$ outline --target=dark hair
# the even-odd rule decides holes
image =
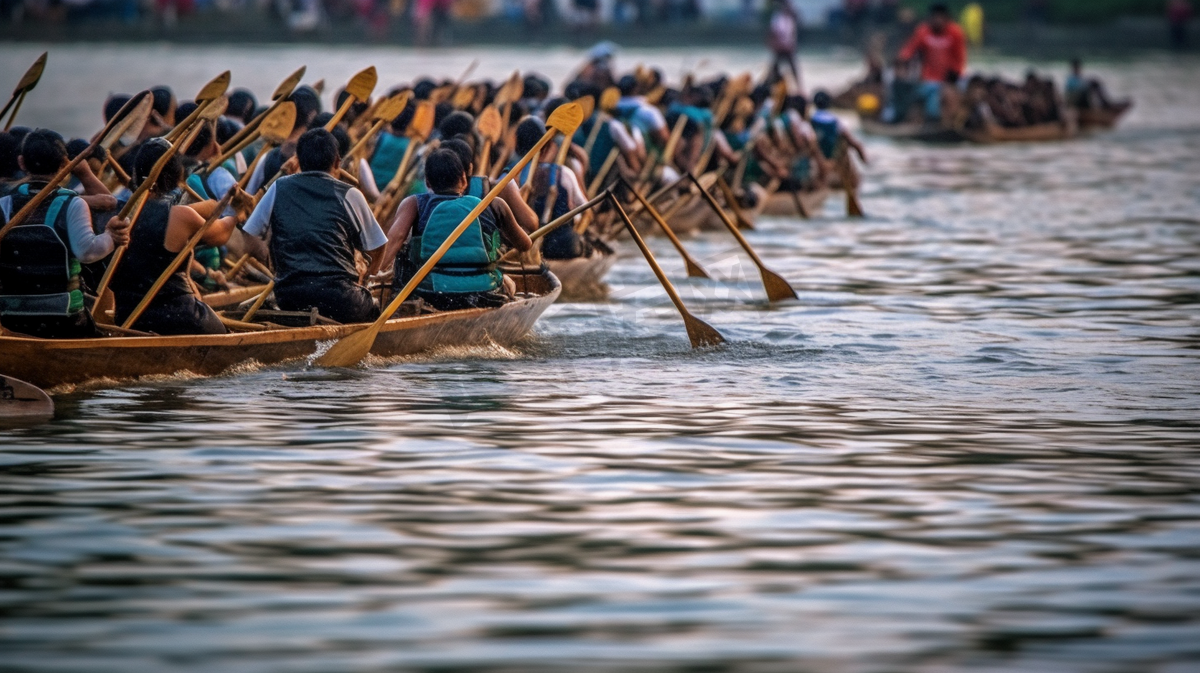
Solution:
[[[344,116],[341,123],[348,125],[352,124],[356,118],[368,109],[368,103],[355,99]],[[351,97],[350,93],[344,89],[337,93],[335,109],[340,109],[346,99]]]
[[[81,138],[76,138],[66,143],[67,155],[68,159],[74,159],[90,147],[90,142]],[[103,162],[108,156],[107,150],[103,146],[97,145],[95,149],[88,155],[88,159],[95,159]]]
[[[296,120],[292,131],[310,128],[314,117],[321,112],[321,102],[318,94],[311,87],[301,86],[292,92],[288,99],[296,105]]]
[[[550,88],[549,83],[541,77],[537,75],[528,75],[524,78],[521,96],[521,98],[526,98],[543,99],[549,94]]]
[[[36,129],[26,134],[21,141],[20,150],[20,156],[24,161],[26,171],[32,175],[44,175],[56,173],[66,160],[67,154],[66,144],[62,136],[50,129]]]
[[[397,135],[403,134],[406,130],[414,117],[417,106],[414,102],[410,102],[390,124],[390,128],[393,133]]]
[[[164,85],[160,85],[152,88],[150,91],[153,97],[152,109],[165,119],[166,115],[171,111],[171,106],[175,99],[172,89]]]
[[[151,138],[144,142],[138,149],[133,168],[133,182],[140,185],[149,175],[157,161],[171,148],[170,143],[161,138]],[[177,187],[184,175],[183,164],[178,154],[174,154],[167,162],[151,189],[155,193],[162,194],[168,193]]]
[[[214,136],[214,127],[211,121],[206,120],[198,122],[199,130],[196,134],[194,140],[182,151],[186,156],[193,157],[197,156],[212,143]]]
[[[813,95],[813,105],[820,110],[825,110],[832,106],[832,96],[827,91],[819,90]]]
[[[224,144],[239,131],[243,128],[243,124],[235,118],[221,116],[216,122],[216,137],[219,144]]]
[[[622,96],[628,96],[633,95],[637,88],[637,80],[632,74],[623,76],[617,81],[617,86]]]
[[[310,123],[310,128],[324,128],[334,116],[334,112],[327,112],[322,112],[313,117]]]
[[[422,79],[414,83],[412,88],[413,92],[413,98],[416,100],[426,100],[437,86],[435,82],[429,79]]]
[[[302,171],[326,171],[336,164],[339,157],[338,144],[333,134],[321,128],[314,128],[301,135],[296,146],[296,156]]]
[[[106,123],[116,115],[124,105],[132,99],[132,96],[125,94],[116,94],[109,97],[106,101],[103,107],[103,115]]]
[[[545,126],[541,120],[534,117],[527,117],[521,121],[516,130],[516,151],[518,155],[523,156],[532,149],[546,132]]]
[[[949,16],[950,14],[948,6],[944,3],[938,2],[930,4],[929,11],[930,15],[938,15]]]
[[[442,122],[455,110],[452,104],[448,102],[437,103],[435,107],[434,120],[434,128],[440,129]]]
[[[13,179],[20,171],[18,160],[20,148],[20,144],[17,139],[11,133],[5,132],[0,132],[0,179]]]
[[[351,145],[351,139],[347,130],[338,124],[331,132],[337,142],[339,156],[344,156],[349,152]]]
[[[226,115],[232,118],[239,119],[244,124],[252,120],[257,106],[257,101],[253,93],[246,89],[242,88],[238,88],[229,94]]]
[[[458,154],[453,150],[440,147],[428,156],[425,163],[425,178],[426,184],[430,191],[439,194],[454,192],[458,187],[460,180],[466,175],[466,170],[461,161]]]
[[[464,140],[456,138],[441,142],[440,148],[452,151],[458,156],[465,171],[474,163],[474,149]]]
[[[548,119],[551,114],[560,106],[569,102],[565,97],[558,96],[548,99],[542,107],[541,112],[542,116]]]
[[[455,111],[450,114],[443,120],[439,126],[439,131],[442,138],[452,138],[457,135],[464,134],[469,134],[473,132],[475,121],[472,115],[464,111]]]
[[[199,106],[195,101],[186,101],[185,102],[178,104],[176,108],[176,116],[181,121],[198,108]]]

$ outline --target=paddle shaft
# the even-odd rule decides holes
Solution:
[[[666,221],[652,204],[636,190],[626,183],[626,187],[633,193],[639,203],[654,219],[684,260],[688,276],[710,278],[709,274],[693,259],[683,246],[681,242]]]
[[[576,216],[594,207],[608,197],[606,192],[588,201],[547,223],[529,234],[531,241],[537,241],[572,220]],[[509,261],[517,256],[515,248],[506,253],[500,262]]]
[[[759,257],[739,230],[737,226],[720,207],[712,196],[699,182],[693,175],[689,174],[692,180],[700,190],[701,195],[722,221],[734,236],[738,242],[755,264],[763,271],[764,265]]]
[[[229,190],[223,198],[219,201],[211,214],[159,276],[149,290],[120,327],[129,329],[142,314],[181,263],[191,256],[193,250],[212,224],[216,221],[235,193],[235,190]]]
[[[736,196],[728,184],[720,174],[718,170],[716,182],[724,197],[733,213],[740,227],[748,229],[754,229],[753,223],[748,220],[743,214],[737,203]]]
[[[242,321],[249,323],[251,321],[273,290],[275,285],[275,280],[271,279],[261,293],[257,296],[254,302],[242,317]]]
[[[4,130],[6,132],[10,130],[28,92],[28,89],[24,89],[20,94],[16,101],[16,104],[11,115],[5,125]]]

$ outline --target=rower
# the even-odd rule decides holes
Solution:
[[[593,132],[595,125],[599,124],[600,128],[595,133],[595,138],[587,155],[587,164],[588,168],[585,178],[590,183],[602,168],[612,150],[617,147],[619,158],[630,175],[636,175],[642,168],[641,158],[638,153],[638,143],[620,121],[607,115],[603,110],[596,106],[591,117],[584,121],[576,131],[572,142],[580,147],[586,149],[586,145]],[[589,94],[598,100],[602,92],[593,88],[582,88]]]
[[[474,175],[474,151],[471,145],[473,136],[459,136],[441,143],[440,147],[454,151],[458,156],[470,176],[465,194],[482,199],[491,189],[493,185],[488,177]],[[521,196],[516,181],[510,181],[505,186],[497,198],[505,201],[520,226],[527,232],[532,233],[538,226],[538,215]]]
[[[272,149],[258,164],[247,183],[247,191],[251,194],[255,194],[274,177],[295,154],[297,141],[306,131],[313,127],[313,120],[321,111],[321,104],[319,96],[311,87],[301,86],[291,93],[288,99],[296,105],[296,116],[292,131],[287,140],[280,146]]]
[[[854,150],[864,164],[869,164],[863,145],[830,110],[832,103],[832,97],[827,92],[822,90],[814,94],[813,103],[816,110],[812,115],[810,122],[816,134],[817,141],[824,158],[833,160],[840,144],[844,142],[849,147]]]
[[[220,200],[231,190],[236,188],[237,180],[233,173],[224,165],[217,166],[208,171],[208,162],[220,154],[220,147],[217,142],[214,127],[211,122],[203,122],[192,143],[183,150],[186,179],[186,185],[204,200]],[[203,242],[195,247],[193,258],[193,280],[203,285],[205,291],[212,292],[227,286],[221,273],[224,253],[221,248]],[[195,104],[186,104],[179,109],[181,113],[190,112],[188,108]],[[228,216],[234,212],[228,207],[223,215]]]
[[[415,114],[416,104],[408,104],[386,129],[381,130],[376,139],[373,151],[368,161],[377,189],[382,191],[395,175],[406,152],[410,140],[405,134]]]
[[[183,161],[175,154],[165,165],[149,191],[146,202],[133,230],[124,259],[114,272],[110,285],[115,301],[114,322],[123,323],[140,303],[163,272],[202,226],[217,204],[211,200],[187,206],[177,205],[177,187],[184,178]],[[199,334],[223,334],[227,332],[217,315],[197,296],[189,280],[187,265],[181,265],[170,277],[131,328],[164,335]],[[164,139],[151,139],[142,145],[134,162],[134,180],[141,183],[170,146]],[[199,240],[211,249],[224,245],[236,227],[238,215],[216,219]],[[243,194],[244,200],[234,197],[243,210],[249,209],[249,197]],[[206,275],[217,273],[206,269]]]
[[[43,189],[54,189],[53,196],[43,201],[30,217],[14,228],[0,241],[0,322],[8,330],[45,338],[87,338],[100,336],[85,305],[80,276],[80,265],[98,261],[109,255],[116,246],[128,242],[129,222],[114,217],[107,222],[104,233],[95,235],[88,206],[74,191],[49,185],[54,175],[68,161],[64,138],[52,131],[39,129],[26,134],[19,150],[18,165],[29,177],[13,194],[0,198],[0,211],[5,222]],[[82,161],[75,175],[92,174]]]
[[[497,266],[502,241],[521,251],[531,250],[533,243],[517,222],[505,201],[496,198],[454,242],[446,253],[417,287],[415,294],[434,308],[441,310],[499,306],[509,300],[515,292],[515,285]],[[389,233],[385,257],[395,260],[394,287],[404,286],[481,199],[463,194],[468,185],[468,174],[457,153],[450,149],[437,149],[426,160],[425,178],[429,192],[408,197],[400,204],[395,221]]]
[[[374,217],[370,207],[361,191],[333,177],[341,161],[336,138],[321,127],[303,133],[295,145],[300,172],[277,180],[267,191],[244,227],[244,233],[265,238],[270,231],[269,245],[276,275],[275,297],[282,310],[307,311],[315,308],[324,316],[343,323],[367,322],[379,316],[379,308],[367,289],[360,284],[361,278],[355,264],[355,251],[363,253],[371,258],[365,277],[374,274],[380,267],[387,238]]]
[[[530,205],[537,217],[543,214],[550,189],[558,190],[548,220],[553,220],[587,201],[574,172],[553,162],[558,151],[553,143],[547,143],[537,161],[537,168],[533,174],[530,195]],[[542,245],[542,255],[549,259],[566,259],[590,256],[592,247],[570,226],[562,226],[545,236]],[[529,117],[521,122],[516,132],[516,153],[522,157],[531,150],[545,133],[545,127],[540,119]],[[522,171],[520,178],[524,182],[529,179],[532,163]],[[570,142],[570,138],[564,138],[562,142]]]
[[[919,25],[899,53],[899,62],[906,63],[919,55],[922,62],[921,79],[918,95],[924,99],[925,123],[940,123],[942,116],[941,101],[943,85],[956,83],[965,70],[967,62],[967,52],[966,39],[962,29],[951,17],[948,7],[943,3],[935,3],[930,7],[929,20]],[[903,120],[906,110],[895,109],[896,120]]]
[[[632,75],[625,75],[619,81],[617,85],[621,95],[615,110],[617,116],[630,130],[639,132],[649,144],[659,151],[665,147],[669,138],[669,132],[664,115],[660,110],[647,102],[644,95],[638,95],[640,90],[636,78]]]
[[[19,164],[19,143],[17,138],[8,132],[0,132],[0,197],[9,195],[16,189],[23,176]]]

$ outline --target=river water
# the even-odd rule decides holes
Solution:
[[[687,302],[730,341],[718,350],[691,351],[678,318],[633,246],[623,241],[608,303],[555,305],[520,346],[444,352],[343,373],[281,366],[201,380],[186,378],[62,392],[51,424],[0,431],[0,669],[10,671],[670,670],[675,671],[1185,671],[1200,664],[1200,59],[1147,58],[1096,65],[1113,90],[1136,97],[1138,106],[1117,132],[1070,143],[1032,146],[930,148],[869,139],[864,221],[848,221],[836,202],[813,220],[766,219],[748,236],[768,265],[795,285],[800,301],[768,307],[754,268],[727,234],[703,234],[684,243],[718,280],[690,281],[665,241],[650,242]],[[374,62],[385,85],[425,72],[455,77],[475,56],[486,56],[477,73],[498,77],[530,65],[559,80],[579,61],[572,51],[414,52],[328,48],[208,49],[53,47],[46,75],[21,116],[77,135],[92,131],[103,95],[168,81],[186,93],[225,67],[262,96],[300,63],[333,83]],[[758,52],[623,54],[622,63],[659,62],[672,77],[683,69],[762,68]],[[835,86],[858,70],[852,55],[808,58],[809,80]],[[14,81],[40,48],[1,45],[0,82]],[[1020,75],[1026,63],[992,58],[982,67]]]

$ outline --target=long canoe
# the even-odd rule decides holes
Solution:
[[[1077,109],[1079,131],[1084,132],[1113,129],[1133,105],[1132,101],[1124,101],[1105,109]]]
[[[778,191],[768,197],[762,211],[763,215],[778,217],[799,217],[795,202],[790,192]],[[821,213],[831,192],[827,187],[813,190],[800,191],[798,195],[806,211],[810,216]]]
[[[861,122],[863,133],[875,136],[931,143],[948,143],[966,141],[979,144],[989,144],[1013,142],[1044,142],[1065,140],[1076,136],[1075,124],[1055,122],[1018,127],[1005,127],[995,124],[991,124],[981,129],[956,129],[921,123],[909,123],[887,124],[874,119],[862,118]]]
[[[320,344],[342,337],[363,325],[316,325],[307,327],[281,328],[221,335],[143,336],[53,340],[9,335],[0,335],[0,371],[44,388],[101,380],[122,381],[151,376],[184,373],[207,376],[216,375],[247,363],[271,364],[303,360],[315,354]],[[543,312],[557,299],[562,288],[557,278],[549,272],[528,276],[518,281],[518,290],[529,293],[498,308],[469,309],[395,318],[386,322],[370,353],[386,357],[416,354],[440,348],[490,344],[509,346],[526,335]]]
[[[862,131],[866,134],[879,137],[934,143],[947,143],[960,142],[965,139],[962,134],[952,129],[930,124],[926,124],[919,122],[885,123],[876,119],[863,117],[861,121]]]
[[[598,301],[608,297],[608,287],[602,280],[615,264],[617,255],[611,248],[596,246],[590,256],[564,260],[546,259],[548,269],[562,282],[561,301]]]

